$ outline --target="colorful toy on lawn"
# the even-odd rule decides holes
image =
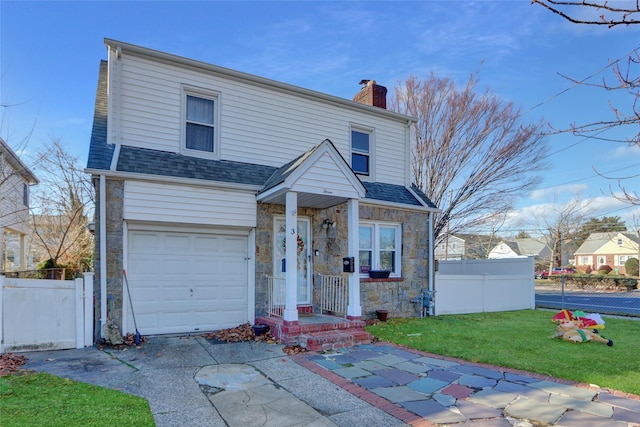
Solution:
[[[593,341],[604,343],[608,346],[613,346],[613,341],[600,336],[596,330],[578,328],[573,322],[564,322],[559,324],[557,328],[556,337],[570,342],[579,343]]]
[[[599,313],[587,314],[581,311],[576,311],[572,313],[570,310],[563,309],[552,318],[552,322],[559,324],[570,322],[574,324],[576,328],[600,329],[604,329],[605,323]]]

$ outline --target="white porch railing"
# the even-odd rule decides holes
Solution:
[[[348,281],[346,276],[337,276],[319,275],[320,279],[320,311],[329,311],[335,314],[342,314],[346,315],[348,302]]]
[[[268,304],[267,311],[270,316],[283,317],[283,313],[285,308],[286,296],[286,291],[285,278],[275,278],[271,276],[267,276],[268,286]]]

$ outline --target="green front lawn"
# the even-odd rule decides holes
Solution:
[[[459,315],[447,315],[417,319],[391,319],[387,322],[378,323],[367,328],[377,338],[427,352],[478,362],[519,369],[618,390],[640,395],[640,320],[612,318],[603,316],[606,326],[601,335],[614,341],[614,347],[595,342],[576,344],[553,338],[556,326],[550,321],[556,311],[525,310],[521,311]]]
[[[154,420],[148,403],[145,399],[114,390],[77,382],[44,373],[35,373],[19,372],[7,377],[0,377],[0,424],[7,427],[22,426],[144,426],[155,426]]]

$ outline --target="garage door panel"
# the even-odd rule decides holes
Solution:
[[[248,240],[246,236],[232,236],[221,234],[187,233],[131,230],[129,234],[128,253],[128,275],[136,318],[141,334],[155,334],[215,330],[235,326],[248,321],[248,277],[247,260]]]

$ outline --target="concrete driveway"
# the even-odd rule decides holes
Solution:
[[[149,402],[157,426],[228,426],[249,427],[253,426],[280,427],[285,425],[308,426],[394,426],[407,425],[396,418],[356,397],[328,380],[297,364],[282,351],[283,345],[254,342],[213,344],[203,337],[152,337],[139,348],[127,347],[120,349],[105,347],[102,351],[92,347],[76,350],[50,351],[23,353],[27,358],[25,369],[45,372],[83,382],[119,390],[146,398]]]

